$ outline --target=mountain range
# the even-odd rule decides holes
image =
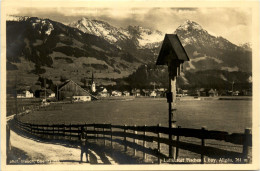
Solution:
[[[111,84],[116,84],[115,79],[125,78],[133,76],[141,66],[148,65],[154,65],[158,55],[165,34],[160,31],[147,29],[139,26],[129,26],[126,28],[118,28],[103,21],[89,19],[84,17],[67,25],[48,19],[43,19],[35,17],[25,17],[9,16],[6,23],[7,33],[7,70],[10,80],[13,79],[12,75],[18,71],[23,75],[25,84],[34,84],[39,76],[44,76],[58,82],[62,76],[75,80],[79,82],[83,79],[87,79],[91,77],[93,71],[97,82],[104,85]],[[181,77],[188,84],[193,85],[191,79],[202,73],[210,73],[225,82],[229,82],[235,79],[242,83],[249,83],[248,79],[252,76],[252,51],[248,43],[240,46],[234,44],[220,36],[214,36],[197,23],[193,21],[187,20],[174,31],[172,33],[177,34],[181,41],[191,61],[184,63],[184,72]],[[151,71],[150,76],[158,72],[164,72],[165,67],[150,67]],[[234,72],[239,73],[245,73],[243,77],[229,77],[226,73],[234,74]],[[216,71],[217,75],[207,71]],[[202,82],[197,86],[203,86],[203,80]]]

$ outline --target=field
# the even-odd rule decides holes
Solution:
[[[123,125],[123,124],[132,125],[155,125],[161,122],[162,126],[168,126],[168,105],[165,99],[139,98],[132,100],[112,100],[94,101],[86,103],[76,103],[63,105],[63,110],[51,111],[36,111],[22,117],[22,121],[26,122],[42,124],[49,123],[49,124],[56,123],[109,123]],[[252,101],[236,100],[199,100],[197,101],[177,101],[177,125],[186,128],[201,128],[202,126],[206,126],[208,130],[215,130],[242,133],[245,128],[252,128]]]
[[[168,126],[168,106],[166,99],[152,98],[136,98],[132,100],[102,100],[85,103],[63,104],[62,110],[50,111],[35,111],[21,117],[21,122],[26,122],[40,124],[51,124],[55,123],[60,124],[67,124],[71,123],[75,124],[80,123],[109,123],[121,125],[125,124],[130,125],[152,125],[154,126],[160,123],[164,126]],[[223,100],[209,99],[207,100],[197,100],[177,101],[177,126],[181,126],[183,128],[201,128],[202,126],[206,126],[208,130],[226,131],[232,133],[243,133],[245,128],[252,128],[252,100]],[[222,141],[211,140],[207,140],[205,145],[217,148],[242,153],[242,145],[236,145]],[[179,158],[193,158],[200,159],[200,155],[180,148],[179,153]],[[194,138],[181,137],[180,140],[187,143],[200,144],[202,140]],[[162,143],[161,148],[161,153],[168,155],[168,146]],[[154,149],[158,147],[156,143],[147,143],[147,147]],[[149,156],[149,160],[156,161],[155,156]],[[117,145],[117,149],[124,149],[123,145]],[[138,151],[137,156],[141,157],[142,153]],[[127,151],[127,153],[132,154],[131,150]],[[252,157],[250,148],[249,155]],[[162,135],[163,137],[167,137],[167,135]],[[133,141],[130,138],[129,141]]]
[[[40,105],[41,101],[41,99],[37,98],[21,98],[19,99],[18,97],[17,102],[17,111],[18,113],[23,112],[27,110],[31,110],[35,108],[35,107]],[[7,104],[6,107],[6,116],[8,116],[12,115],[16,113],[16,102],[15,98],[7,98],[6,103]]]

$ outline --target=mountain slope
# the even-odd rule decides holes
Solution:
[[[76,28],[77,28],[85,33],[87,33],[95,35],[103,38],[108,41],[108,42],[117,44],[120,48],[120,44],[117,42],[127,41],[132,40],[136,47],[139,48],[147,48],[152,47],[153,49],[154,44],[158,46],[161,41],[163,40],[163,36],[162,32],[158,31],[154,31],[140,27],[141,26],[129,26],[129,27],[125,29],[121,28],[117,28],[111,25],[106,22],[98,20],[93,20],[83,17],[83,18],[77,21],[70,23],[69,26]]]
[[[79,80],[85,77],[90,77],[90,72],[94,72],[97,78],[116,78],[128,75],[136,69],[140,64],[139,60],[129,53],[116,47],[102,38],[89,34],[84,33],[79,30],[48,19],[42,19],[35,17],[13,17],[13,20],[7,22],[7,69],[21,70],[25,73],[39,75],[37,74],[45,75],[53,79],[58,79],[61,75],[65,75],[70,78]]]
[[[120,40],[124,40],[130,38],[130,35],[125,30],[121,29],[119,29],[110,25],[106,22],[97,20],[91,20],[87,18],[83,17],[83,18],[77,21],[70,23],[69,26],[72,27],[76,28],[82,31],[82,32],[98,36],[103,38],[109,42],[112,43],[114,43]]]
[[[184,71],[178,79],[179,86],[189,88],[198,88],[202,87],[209,88],[225,89],[230,87],[231,82],[235,81],[237,88],[242,89],[250,88],[252,75],[252,50],[247,46],[238,46],[221,37],[217,37],[211,34],[201,26],[195,22],[188,20],[178,27],[174,33],[178,35],[184,47],[188,54],[190,61],[184,63]],[[168,76],[165,67],[151,67],[152,63],[148,66],[141,66],[136,72],[129,76],[126,80],[129,84],[135,87],[144,88],[144,85],[151,88],[150,84],[154,82],[162,86],[167,87],[167,80]],[[145,78],[140,78],[141,76]]]
[[[201,70],[216,69],[220,70],[237,71],[252,72],[252,52],[247,49],[243,48],[232,43],[222,37],[216,37],[210,34],[198,24],[195,22],[187,20],[187,21],[177,28],[174,33],[178,35],[188,54],[191,60],[191,61],[184,66],[188,70],[192,70],[196,71]]]
[[[141,65],[155,65],[163,38],[164,34],[158,31],[153,31],[137,26],[129,26],[125,29],[115,27],[105,22],[83,18],[80,20],[72,23],[68,26],[62,24],[48,19],[42,19],[35,17],[11,17],[7,24],[7,68],[9,72],[18,72],[22,73],[24,77],[34,76],[34,79],[25,79],[29,83],[37,82],[38,75],[45,76],[53,80],[58,80],[63,76],[80,82],[91,77],[91,73],[94,72],[96,81],[100,84],[115,84],[114,80],[118,78],[127,77],[133,73],[127,80],[133,86],[140,84],[149,86],[151,81],[154,82],[158,81],[165,85],[165,79],[168,78],[167,73],[164,67],[152,67],[148,72],[147,79],[141,78],[135,79],[132,77],[139,77],[142,72],[132,73]],[[217,37],[211,34],[201,26],[195,22],[188,20],[178,27],[174,33],[178,35],[191,61],[184,63],[184,72],[180,78],[184,85],[197,86],[209,85],[209,80],[215,84],[219,82],[214,80],[222,80],[228,84],[233,78],[231,73],[245,73],[243,78],[235,77],[238,82],[248,83],[247,81],[252,74],[252,50],[247,46],[238,46],[221,37]],[[192,79],[202,80],[198,82]],[[142,83],[145,79],[147,83]],[[132,84],[133,81],[137,83]]]

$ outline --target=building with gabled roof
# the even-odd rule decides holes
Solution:
[[[22,91],[18,91],[17,94],[17,98],[33,98],[34,96],[32,92],[33,91],[28,90],[24,90]]]
[[[218,93],[216,89],[214,90],[215,89],[211,89],[208,91],[208,95],[211,97],[219,96],[218,95]]]
[[[188,57],[187,53],[181,43],[181,42],[178,37],[177,34],[166,34],[160,51],[159,54],[156,64],[157,65],[163,65],[168,64],[171,60],[176,61],[178,61],[182,63],[185,61],[189,61],[189,57]]]
[[[94,99],[96,100],[98,98],[91,94],[86,90],[84,89],[79,85],[73,81],[71,80],[67,80],[67,81],[60,86],[59,85],[58,94],[58,99],[60,100],[64,100],[81,101],[90,101]]]

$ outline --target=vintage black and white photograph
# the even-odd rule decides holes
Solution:
[[[255,11],[253,4],[260,5],[252,1],[246,5],[212,6],[205,6],[169,5],[164,1],[151,6],[148,1],[132,4],[128,2],[119,3],[114,2],[94,5],[75,1],[71,6],[61,3],[49,3],[40,5],[33,2],[21,5],[13,4],[5,6],[6,10],[2,19],[5,35],[4,54],[1,65],[6,65],[1,81],[5,83],[5,108],[1,108],[2,118],[7,118],[1,123],[4,141],[2,155],[5,167],[16,166],[40,166],[43,170],[45,165],[62,165],[66,171],[66,165],[80,166],[85,169],[101,166],[125,165],[145,167],[166,167],[170,170],[180,166],[204,166],[211,164],[228,166],[238,164],[243,169],[256,163],[253,139],[258,127],[254,120],[258,119],[253,109],[254,96],[253,85],[255,81],[253,70],[253,48],[255,24],[253,18]]]

